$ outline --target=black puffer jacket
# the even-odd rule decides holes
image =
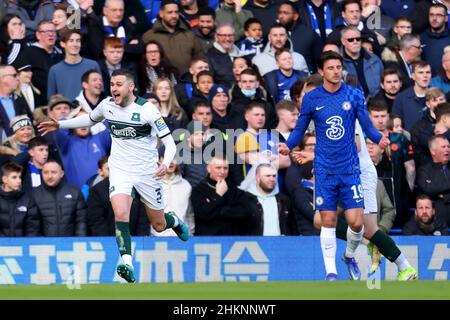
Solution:
[[[10,237],[39,236],[40,222],[38,211],[35,203],[30,193],[25,193],[24,191],[14,192],[5,192],[0,189],[0,237]]]
[[[33,190],[33,195],[38,208],[41,214],[41,228],[43,236],[62,236],[66,237],[77,236],[87,236],[86,207],[84,199],[80,190],[74,186],[70,185],[65,182],[60,182],[59,186],[52,188],[44,184]]]
[[[261,213],[261,207],[254,203],[250,205],[251,202],[258,201],[248,193],[237,188],[234,184],[228,183],[228,191],[222,196],[218,195],[215,190],[216,181],[213,180],[209,176],[192,190],[191,200],[193,207],[195,219],[195,235],[206,236],[250,235],[257,235],[258,223],[257,218]]]

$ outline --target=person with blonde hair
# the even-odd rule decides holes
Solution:
[[[171,131],[173,131],[176,129],[185,127],[188,121],[186,114],[179,104],[177,100],[174,88],[170,79],[166,78],[161,78],[156,80],[152,86],[152,92],[159,98],[160,102],[157,106],[162,115],[165,122]]]
[[[9,125],[14,135],[11,136],[5,141],[4,146],[10,149],[12,149],[5,153],[15,155],[19,153],[24,152],[28,150],[28,144],[31,139],[35,136],[35,132],[32,123],[31,119],[26,115],[22,115],[15,117],[11,120]]]

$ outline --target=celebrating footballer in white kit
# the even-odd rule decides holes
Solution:
[[[165,173],[176,153],[176,146],[168,128],[157,107],[143,99],[133,94],[135,87],[133,74],[126,70],[122,69],[114,71],[111,77],[110,87],[112,96],[105,99],[90,113],[68,120],[41,122],[38,127],[42,134],[62,128],[74,128],[91,126],[106,119],[109,127],[112,138],[111,154],[108,161],[110,170],[110,198],[115,217],[116,233],[116,239],[123,262],[117,266],[117,273],[128,282],[136,282],[132,263],[131,248],[131,239],[129,227],[129,219],[131,206],[134,196],[138,196],[145,205],[148,216],[154,229],[159,232],[172,228],[181,240],[187,241],[189,236],[188,227],[172,212],[164,213],[163,208],[162,190],[160,179]],[[159,136],[164,145],[165,150],[163,163],[158,166],[157,140]]]

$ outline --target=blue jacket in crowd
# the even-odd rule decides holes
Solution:
[[[430,63],[432,70],[432,74],[436,75],[437,71],[442,68],[442,57],[444,49],[446,46],[450,45],[450,33],[449,28],[445,28],[444,32],[438,33],[434,33],[429,28],[420,35],[421,44],[426,45],[423,49],[422,55],[422,59]]]
[[[403,128],[408,131],[411,131],[413,125],[419,121],[423,117],[424,112],[427,108],[425,104],[425,97],[421,98],[417,97],[414,90],[414,86],[413,86],[399,93],[396,98],[393,105],[392,113],[400,116],[402,120]]]
[[[374,54],[370,53],[364,49],[362,49],[361,53],[363,56],[364,62],[363,66],[364,68],[364,72],[365,80],[367,84],[369,91],[369,96],[374,96],[380,89],[380,85],[381,81],[380,77],[384,69],[383,64],[380,58]],[[344,54],[344,67],[347,72],[352,75],[357,77],[357,71],[355,66],[353,62],[348,58]]]
[[[90,134],[85,139],[72,134],[70,134],[68,129],[59,129],[54,136],[59,147],[64,167],[65,175],[67,182],[80,187],[98,171],[98,160],[108,154],[111,146],[111,139],[109,130],[105,130],[95,135]]]

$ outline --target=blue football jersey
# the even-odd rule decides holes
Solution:
[[[307,93],[304,97],[302,102],[301,113],[295,128],[290,135],[286,144],[291,149],[297,146],[309,124],[310,120],[315,120],[316,140],[314,168],[315,173],[322,174],[351,174],[359,171],[359,162],[355,140],[355,121],[358,119],[364,131],[371,140],[378,143],[382,136],[375,128],[372,123],[367,112],[363,93],[359,90],[342,83],[340,89],[333,93],[327,91],[321,86]]]

